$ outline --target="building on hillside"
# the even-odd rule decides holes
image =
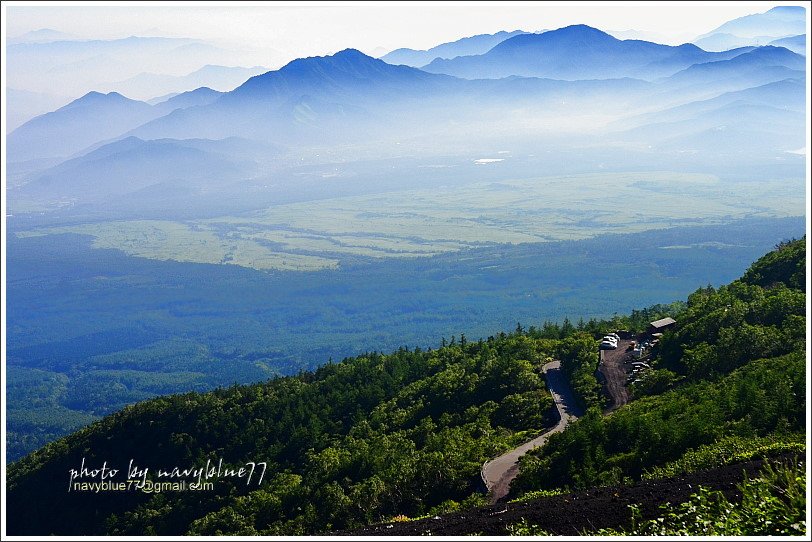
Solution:
[[[661,334],[666,331],[672,329],[676,326],[676,321],[672,318],[668,317],[655,321],[651,322],[647,331],[649,335],[657,334]]]

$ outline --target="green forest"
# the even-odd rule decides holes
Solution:
[[[648,469],[677,459],[685,452],[730,436],[755,437],[774,435],[784,438],[804,433],[806,400],[805,331],[805,242],[783,244],[753,265],[741,279],[719,289],[701,288],[689,297],[686,306],[674,315],[679,323],[678,330],[666,334],[656,348],[653,376],[667,374],[670,383],[662,393],[642,397],[609,416],[602,416],[599,409],[593,408],[576,424],[561,434],[552,436],[546,447],[525,456],[515,487],[526,490],[557,487],[581,488],[599,484],[620,483],[625,477],[638,478]]]
[[[11,464],[7,473],[8,534],[213,535],[303,535],[353,528],[398,517],[417,518],[484,504],[479,471],[483,462],[536,435],[556,422],[555,410],[540,369],[547,360],[559,359],[575,393],[588,409],[586,415],[524,458],[511,496],[628,483],[779,453],[803,453],[806,405],[805,328],[805,239],[784,242],[753,264],[740,279],[719,288],[703,286],[682,302],[657,306],[612,318],[517,328],[478,341],[456,335],[435,349],[401,348],[388,354],[371,352],[288,377],[278,377],[263,383],[159,397],[130,405]],[[221,460],[233,470],[250,462],[267,462],[269,468],[261,484],[234,478],[217,479],[210,490],[149,493],[142,491],[101,492],[69,491],[70,471],[81,466],[126,468],[130,460],[152,468],[200,466]],[[601,413],[605,400],[595,379],[600,335],[611,329],[642,330],[648,322],[667,314],[679,322],[656,346],[650,380],[633,387],[634,401],[606,416]],[[697,493],[692,513],[674,518],[673,532],[704,534],[689,521],[724,506],[719,496]],[[762,512],[753,522],[805,506],[798,494],[798,471],[786,468],[763,476],[783,480],[793,492],[790,504]],[[632,521],[626,532],[650,534],[656,527]],[[743,494],[752,501],[764,492],[755,484]],[[780,532],[791,535],[794,522]]]
[[[7,334],[8,405],[7,460],[13,461],[104,416],[136,402],[163,395],[260,382],[276,376],[288,376],[367,351],[390,352],[402,346],[432,348],[441,344],[441,338],[464,333],[474,340],[523,325],[606,318],[658,303],[684,298],[699,285],[728,283],[784,236],[803,234],[803,217],[781,219],[752,218],[722,225],[686,226],[676,223],[668,229],[571,241],[496,245],[424,258],[382,259],[357,256],[343,258],[341,269],[312,272],[264,272],[233,266],[158,261],[128,256],[117,250],[91,248],[89,237],[68,234],[23,238],[8,235],[8,325]],[[582,369],[584,393],[589,393],[588,370]]]

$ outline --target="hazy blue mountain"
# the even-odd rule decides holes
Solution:
[[[625,127],[636,126],[658,122],[676,122],[698,117],[710,111],[734,104],[746,104],[772,107],[802,113],[805,109],[805,84],[803,79],[787,79],[747,89],[724,93],[711,99],[695,101],[682,105],[640,115],[619,121],[616,125]],[[799,119],[803,120],[803,115],[799,115]]]
[[[636,141],[655,146],[662,150],[679,150],[683,152],[736,153],[771,153],[789,151],[803,147],[805,142],[805,84],[803,79],[789,79],[739,91],[726,93],[708,100],[698,101],[667,109],[642,115],[616,123],[618,127],[636,126],[622,133],[623,140]]]
[[[767,45],[777,39],[805,33],[805,25],[806,9],[801,6],[778,6],[764,13],[753,14],[738,18],[728,22],[708,33],[698,37],[693,42],[708,51],[719,51],[749,45]]]
[[[743,90],[725,93],[710,99],[692,102],[660,111],[648,113],[625,120],[618,124],[629,125],[649,124],[653,122],[675,122],[698,117],[711,111],[720,109],[734,104],[773,107],[783,110],[801,113],[805,110],[805,84],[803,79],[789,79]],[[798,120],[803,121],[803,115],[798,115]]]
[[[151,120],[160,117],[178,109],[209,104],[219,98],[223,93],[204,87],[179,94],[154,105],[127,98],[115,92],[106,94],[92,92],[55,111],[34,118],[9,134],[8,143],[9,160],[22,161],[50,157],[68,157],[80,151],[86,152],[109,140],[115,139],[126,132]]]
[[[132,54],[142,57],[177,49],[195,41],[187,38],[149,37],[129,36],[131,37],[109,40],[65,40],[42,42],[31,42],[10,44],[7,50],[10,59],[17,58],[24,60],[45,60],[54,65],[103,55]]]
[[[220,92],[207,87],[201,87],[193,90],[174,95],[165,100],[159,101],[154,104],[155,108],[163,112],[168,113],[176,109],[209,104],[217,99],[225,93]]]
[[[48,93],[34,92],[26,90],[6,87],[7,105],[7,134],[33,118],[37,116],[54,110],[70,102],[71,98]]]
[[[8,38],[7,44],[26,43],[42,43],[46,42],[72,40],[77,38],[74,35],[48,28],[43,28],[41,29],[33,30],[12,38]]]
[[[666,35],[662,33],[645,30],[636,29],[618,30],[606,29],[602,29],[609,34],[621,40],[640,40],[657,43],[672,43],[678,39],[680,43],[689,42],[695,35],[683,32],[676,35]]]
[[[223,183],[248,176],[256,166],[252,162],[235,160],[224,153],[235,142],[226,142],[221,149],[219,142],[194,140],[190,141],[164,140],[145,141],[134,137],[129,137],[100,147],[82,156],[68,160],[39,174],[19,189],[15,196],[22,199],[30,198],[42,201],[69,201],[74,204],[99,203],[115,197],[164,184],[177,185],[200,190],[210,183]]]
[[[802,77],[805,69],[805,58],[784,48],[771,46],[765,46],[750,50],[731,59],[697,64],[679,72],[668,78],[667,85],[671,90],[684,89],[691,86],[716,91],[722,88],[727,90],[747,88],[785,79]],[[714,86],[721,83],[722,87]]]
[[[768,46],[764,46],[753,49],[729,59],[705,64],[705,68],[712,68],[712,65],[738,68],[756,66],[783,66],[795,70],[805,70],[806,61],[803,56],[782,47]],[[701,64],[691,69],[704,69]]]
[[[659,151],[703,154],[707,156],[735,158],[749,153],[751,161],[755,156],[773,157],[804,147],[806,138],[798,132],[803,129],[803,124],[798,122],[798,114],[766,106],[733,105],[700,119],[698,124],[689,121],[690,128],[669,138],[663,138],[659,144],[652,140],[648,143]],[[669,133],[663,126],[657,126],[654,131],[660,134]]]
[[[745,152],[749,157],[771,155],[804,147],[805,117],[805,58],[781,47],[766,46],[747,50],[731,59],[694,65],[656,83],[650,95],[643,98],[644,103],[663,104],[676,99],[678,105],[614,122],[614,127],[624,131],[622,138],[653,146],[660,151],[740,156]]]
[[[561,108],[562,101],[572,107],[579,103],[601,103],[594,98],[617,98],[617,104],[623,104],[646,87],[646,83],[628,79],[614,79],[607,81],[578,82],[520,78],[469,81],[440,74],[432,74],[404,65],[391,65],[353,50],[347,50],[328,57],[316,57],[296,60],[282,68],[253,78],[208,106],[182,109],[131,131],[131,135],[148,139],[166,137],[181,139],[196,137],[215,139],[233,136],[283,143],[310,145],[328,142],[364,141],[369,144],[380,138],[407,138],[425,134],[427,127],[438,131],[444,126],[461,131],[461,123],[481,122],[486,118],[501,124],[510,122],[509,116],[522,114],[516,108],[526,108],[538,113],[541,107]],[[479,129],[468,132],[467,137],[476,137]]]
[[[253,52],[240,53],[224,49],[202,41],[184,38],[150,37],[131,36],[126,38],[109,40],[64,40],[45,42],[10,44],[7,48],[7,77],[15,83],[15,87],[33,91],[44,92],[56,87],[63,93],[71,95],[83,95],[89,91],[117,91],[126,95],[146,98],[171,91],[181,91],[206,85],[210,86],[207,81],[192,78],[182,86],[164,91],[158,88],[147,95],[135,94],[107,85],[112,81],[126,81],[143,73],[176,74],[190,74],[207,65],[233,66],[251,62],[258,56]],[[131,83],[139,91],[144,90],[137,79]],[[218,83],[215,76],[211,84]]]
[[[320,93],[331,96],[348,98],[352,97],[361,98],[357,93],[377,95],[381,92],[388,92],[391,97],[408,90],[425,90],[431,88],[439,88],[451,82],[451,78],[429,74],[414,68],[402,66],[393,66],[380,60],[372,58],[354,49],[347,49],[331,56],[313,57],[294,60],[279,70],[266,73],[251,78],[228,95],[229,99],[260,98],[264,100],[270,100],[295,94]]]
[[[448,60],[435,60],[422,69],[432,73],[441,73],[470,79],[507,77],[512,75],[572,80],[579,79],[598,79],[632,77],[650,80],[659,77],[670,75],[693,64],[727,57],[709,53],[692,44],[670,46],[637,40],[620,40],[600,30],[584,25],[574,25],[538,34],[524,34],[505,40],[483,55],[466,56]]]
[[[405,102],[413,103],[416,98],[427,99],[460,85],[461,81],[447,76],[431,74],[406,66],[394,66],[349,49],[331,56],[297,59],[278,70],[253,77],[209,106],[180,110],[134,130],[131,134],[146,138],[167,137],[178,138],[201,137],[213,139],[235,136],[283,141],[311,137],[317,140],[333,136],[350,137],[369,137],[367,133],[356,133],[346,130],[346,121],[379,119],[378,129],[387,130],[386,119],[374,116],[373,110],[386,110],[394,104]]]
[[[520,30],[509,32],[503,31],[493,34],[484,34],[463,38],[454,42],[444,43],[426,50],[418,50],[407,48],[399,48],[379,58],[390,64],[420,67],[425,65],[437,58],[449,59],[459,56],[465,56],[483,54],[499,43],[514,36],[526,33]]]
[[[721,52],[736,48],[760,46],[770,44],[775,40],[775,36],[742,37],[726,33],[715,33],[707,36],[703,38],[694,40],[694,43],[707,51]]]
[[[806,37],[805,33],[800,35],[777,39],[768,44],[774,46],[783,47],[801,55],[806,55]]]
[[[695,46],[668,47],[646,42],[622,41],[585,26],[545,37],[545,45],[558,38],[571,46],[574,31],[583,38],[581,50],[591,51],[593,60],[615,54],[619,64],[624,51],[631,46],[627,64],[654,73],[698,58],[716,61],[696,63],[669,77],[649,82],[631,78],[571,81],[521,77],[469,80],[386,63],[350,49],[331,56],[297,59],[282,68],[253,77],[234,90],[223,94],[201,88],[152,106],[118,96],[149,117],[146,122],[129,125],[116,133],[85,129],[95,121],[93,115],[71,128],[96,140],[69,143],[87,156],[116,140],[130,135],[141,140],[238,139],[227,149],[214,150],[233,160],[263,161],[274,172],[278,167],[264,150],[248,146],[243,153],[239,149],[248,140],[295,149],[285,160],[340,160],[338,156],[318,158],[320,145],[339,144],[341,149],[356,148],[360,153],[405,152],[400,142],[409,142],[412,149],[476,149],[489,140],[503,148],[504,134],[528,147],[542,138],[555,138],[556,145],[565,145],[566,137],[576,138],[580,130],[590,132],[615,116],[627,116],[634,111],[660,111],[685,103],[782,80],[803,78],[803,57],[779,47],[748,48],[717,54],[705,52]],[[722,122],[727,114],[751,115],[760,123],[768,123],[773,116],[776,126],[795,128],[787,123],[778,95],[776,105],[763,102],[743,104],[739,111],[720,103],[718,115],[708,117],[707,122]],[[679,135],[714,127],[693,116],[673,131]],[[54,155],[38,152],[50,145],[59,123],[54,123],[54,130],[37,134],[47,145],[28,144],[37,151],[26,159]],[[759,127],[736,121],[729,126],[746,134]],[[286,174],[286,194],[297,189],[295,177]],[[488,55],[511,41],[545,36],[519,35],[495,47]],[[166,147],[154,148],[140,145],[140,152],[166,152]],[[95,94],[85,99],[91,105],[105,95]],[[324,181],[319,175],[313,179],[313,191]],[[534,47],[529,46],[522,53],[533,58]],[[759,139],[752,136],[746,145],[755,145]],[[649,124],[666,122],[655,118]],[[113,116],[128,118],[127,112]],[[89,179],[94,175],[82,169]],[[159,198],[163,192],[150,192]]]
[[[116,91],[138,99],[146,99],[161,94],[168,94],[205,86],[220,91],[232,90],[253,76],[267,71],[263,66],[246,67],[207,65],[187,75],[179,76],[150,73],[142,73],[122,81],[100,85],[99,89]]]
[[[142,100],[151,105],[155,105],[159,103],[164,102],[167,100],[180,94],[180,92],[173,92],[153,97],[149,99]]]
[[[102,94],[97,92],[91,92],[55,111],[37,117],[27,122],[9,134],[7,141],[8,157],[10,161],[21,161],[49,157],[69,156],[99,141],[115,137],[162,114],[162,110],[139,101],[129,99],[117,93]]]
[[[752,37],[769,35],[783,37],[801,34],[805,33],[805,25],[806,9],[801,6],[781,6],[770,9],[766,12],[744,16],[727,22],[701,37],[718,33],[726,33],[742,37]]]

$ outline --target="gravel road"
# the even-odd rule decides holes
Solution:
[[[624,365],[624,360],[630,358],[631,353],[627,351],[630,341],[621,339],[618,343],[618,348],[614,350],[600,350],[600,362],[598,370],[599,378],[604,383],[604,392],[611,400],[604,413],[610,412],[628,403],[630,399],[626,383],[627,375]]]

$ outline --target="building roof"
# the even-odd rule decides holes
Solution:
[[[676,322],[672,317],[668,317],[655,321],[651,322],[650,325],[655,328],[661,328],[666,327],[670,325],[676,324]]]

